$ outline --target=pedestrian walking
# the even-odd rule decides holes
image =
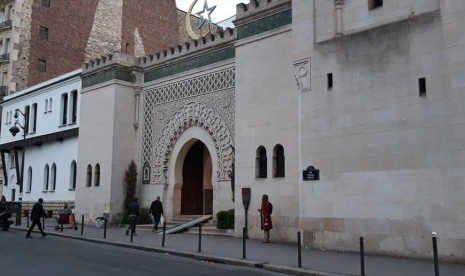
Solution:
[[[137,235],[136,232],[136,227],[137,219],[139,215],[139,209],[138,198],[136,198],[129,204],[128,209],[128,213],[130,225],[126,231],[126,235],[130,235],[129,234],[130,229],[133,235]]]
[[[42,235],[42,237],[46,237],[46,233],[43,231],[42,226],[40,219],[43,217],[46,217],[46,214],[42,204],[43,204],[43,199],[39,198],[38,202],[34,204],[32,210],[31,215],[31,219],[32,223],[27,233],[26,238],[32,238],[31,233],[34,227],[37,225]]]
[[[163,212],[163,208],[162,203],[159,196],[157,196],[156,199],[151,204],[149,211],[152,215],[154,220],[154,227],[152,231],[155,232],[159,231],[158,230],[158,226],[160,222],[161,217],[164,213]]]
[[[264,243],[269,243],[270,241],[270,230],[273,228],[272,223],[271,217],[273,206],[268,200],[268,197],[265,193],[262,197],[262,201],[261,208],[257,210],[260,212],[261,222],[261,229],[263,230],[264,234],[264,239],[261,241]]]
[[[6,210],[7,209],[6,200],[5,196],[3,194],[0,201],[0,213]]]

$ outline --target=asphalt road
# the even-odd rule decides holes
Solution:
[[[83,275],[152,275],[216,275],[220,276],[235,275],[253,276],[266,275],[283,275],[258,269],[246,268],[214,263],[210,263],[163,254],[140,251],[101,244],[90,243],[52,236],[42,237],[35,232],[32,239],[25,239],[25,232],[11,230],[7,232],[0,231],[0,275],[10,276],[19,275],[58,275],[62,276]]]

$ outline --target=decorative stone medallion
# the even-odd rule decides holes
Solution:
[[[299,91],[302,92],[310,91],[311,89],[311,73],[310,58],[306,59],[300,60],[293,62],[294,68],[294,72],[298,87]]]

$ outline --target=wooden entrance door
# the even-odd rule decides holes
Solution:
[[[203,214],[203,183],[204,161],[204,144],[200,141],[198,141],[190,148],[185,158],[183,166],[183,182],[181,196],[181,215],[199,215]]]

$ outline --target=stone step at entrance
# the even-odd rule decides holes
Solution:
[[[207,223],[207,224],[202,226],[202,235],[206,235],[225,236],[234,236],[234,229],[217,229],[216,224]],[[199,227],[191,227],[185,232],[183,233],[190,234],[197,234],[198,236],[199,231]]]
[[[203,223],[202,228],[202,234],[209,235],[215,235],[234,236],[234,230],[230,229],[216,229],[216,222],[213,221],[213,219],[209,219],[207,222]],[[203,217],[200,215],[186,215],[180,216],[174,218],[167,221],[166,225],[167,229],[171,228],[178,225],[183,224],[198,218]],[[192,226],[183,231],[183,233],[198,234],[199,229],[198,226]],[[154,228],[152,224],[148,224],[146,225],[138,225],[138,227],[143,228],[150,229]],[[161,224],[158,232],[161,233]]]

